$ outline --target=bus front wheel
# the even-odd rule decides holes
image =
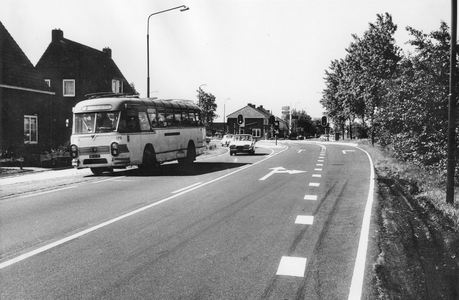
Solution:
[[[99,176],[101,175],[105,172],[113,173],[113,169],[105,167],[93,167],[89,169],[91,170],[91,172],[95,175]]]
[[[147,145],[144,150],[142,164],[138,166],[142,174],[152,174],[153,171],[157,164],[156,159],[155,151],[151,145]]]

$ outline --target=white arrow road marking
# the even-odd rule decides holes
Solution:
[[[260,180],[264,180],[268,178],[275,173],[281,173],[296,174],[303,173],[307,171],[295,170],[286,170],[285,168],[281,167],[276,167],[274,168],[270,168],[274,171],[272,171],[266,175],[259,179]]]
[[[342,150],[343,154],[348,154],[345,152],[355,152],[355,150]]]

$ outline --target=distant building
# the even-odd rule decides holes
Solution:
[[[231,134],[242,133],[251,134],[255,137],[259,139],[269,139],[274,136],[269,121],[271,114],[268,110],[264,109],[262,106],[257,107],[249,102],[246,106],[232,113],[227,116],[227,121],[226,132]],[[242,114],[243,123],[241,124],[238,123],[238,116]]]
[[[54,99],[55,92],[46,84],[42,75],[32,64],[1,22],[0,23],[0,123],[0,147],[1,161],[7,161],[13,158],[26,157],[32,160],[39,160],[39,154],[52,146],[53,142],[53,120],[49,112],[54,104]]]
[[[112,50],[109,48],[105,48],[101,51],[89,47],[70,40],[65,38],[63,31],[58,28],[52,31],[52,38],[51,42],[38,62],[36,68],[44,77],[44,79],[55,94],[56,100],[49,112],[52,115],[54,131],[53,136],[56,145],[62,145],[67,143],[70,139],[72,124],[72,109],[78,101],[85,100],[85,95],[100,92],[106,92],[125,93],[132,94],[134,91],[112,59]]]

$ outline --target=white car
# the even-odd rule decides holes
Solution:
[[[228,135],[224,135],[221,141],[221,145],[224,146],[228,146],[233,136],[232,134],[226,134]]]
[[[256,141],[251,134],[237,134],[235,135],[234,135],[229,145],[230,155],[233,155],[237,153],[248,153],[253,155],[255,152],[255,145]]]

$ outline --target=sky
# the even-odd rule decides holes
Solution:
[[[197,91],[199,87],[216,97],[218,119],[214,120],[222,123],[224,115],[228,115],[251,103],[263,107],[279,117],[283,106],[304,110],[313,118],[320,118],[325,113],[320,101],[325,85],[325,71],[329,69],[331,61],[345,57],[347,48],[353,40],[352,33],[361,36],[377,18],[377,14],[389,13],[398,27],[395,37],[397,45],[410,52],[406,42],[411,39],[405,28],[409,26],[427,33],[439,29],[441,20],[451,25],[451,0],[446,0],[206,0],[1,0],[0,20],[32,63],[36,65],[51,41],[52,29],[62,29],[65,38],[99,50],[108,47],[112,49],[112,57],[128,82],[134,84],[141,97],[147,97],[147,24],[149,28],[150,50],[150,97],[197,100]],[[154,15],[147,23],[148,15],[182,5],[188,6],[189,10],[182,12],[178,9]]]

